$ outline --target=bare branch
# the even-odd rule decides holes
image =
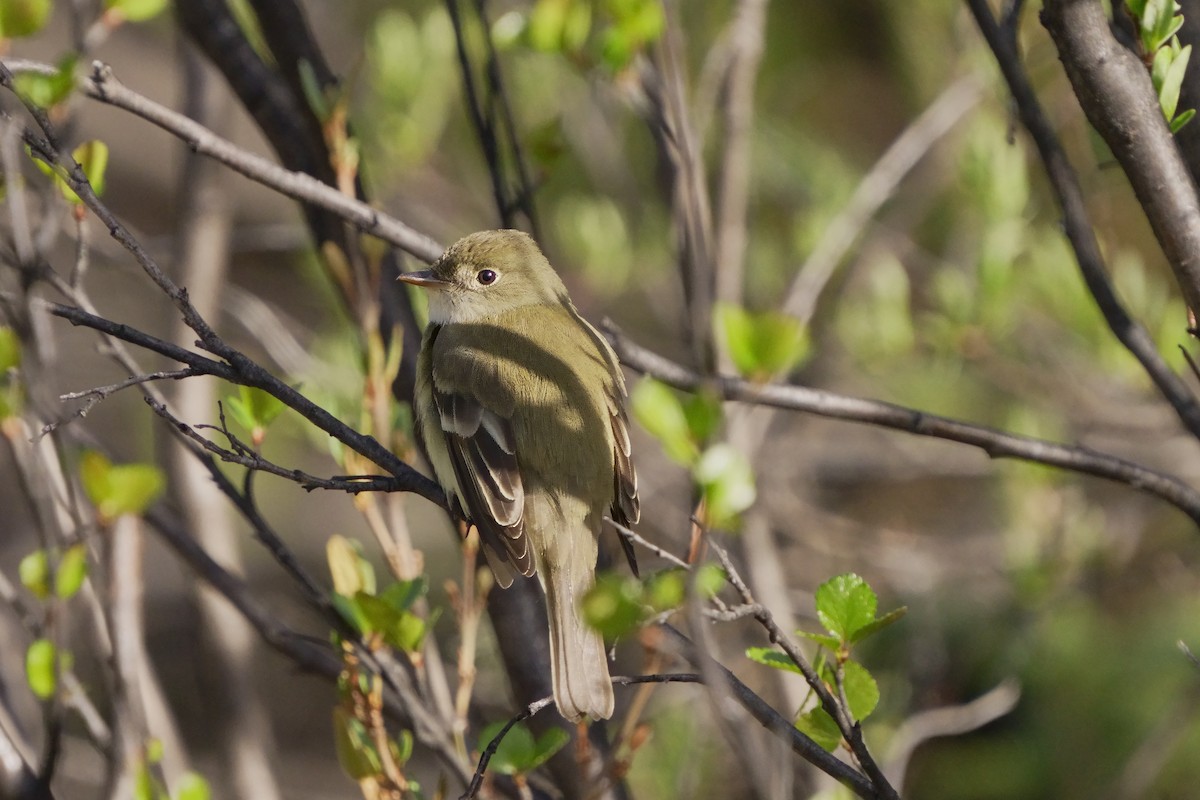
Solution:
[[[1005,432],[884,402],[848,396],[797,385],[759,384],[725,376],[707,378],[631,342],[609,323],[604,326],[615,349],[623,363],[679,389],[692,392],[711,387],[724,399],[810,413],[824,417],[864,423],[978,447],[993,458],[1013,458],[1104,478],[1156,496],[1175,506],[1200,525],[1200,493],[1173,476],[1155,471],[1134,462],[1093,450]]]
[[[237,146],[184,116],[143,96],[120,83],[107,65],[95,61],[91,76],[82,82],[81,88],[89,97],[130,112],[154,124],[185,142],[198,153],[213,158],[249,178],[296,200],[314,205],[336,213],[362,231],[398,247],[425,262],[436,261],[444,248],[430,237],[420,233],[396,219],[304,173],[290,171]],[[4,61],[4,70],[42,71],[48,66],[14,59]]]

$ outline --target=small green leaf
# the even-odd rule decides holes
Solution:
[[[187,771],[181,775],[176,785],[175,800],[211,800],[212,795],[210,786],[202,775],[192,771]]]
[[[685,571],[679,567],[659,572],[646,579],[643,600],[656,611],[660,612],[676,608],[682,605],[686,596]]]
[[[4,379],[4,374],[19,367],[21,362],[21,345],[16,333],[11,327],[0,326],[0,379]]]
[[[302,91],[307,102],[315,117],[323,123],[330,118],[330,104],[324,88],[321,84],[311,63],[308,59],[301,59],[297,65],[297,69]]]
[[[851,572],[835,577],[824,583],[816,590],[816,605],[819,621],[829,632],[844,642],[850,641],[854,633],[875,619],[877,600],[875,593],[861,577]]]
[[[735,523],[738,516],[752,505],[756,498],[755,478],[750,463],[743,454],[727,443],[718,443],[708,448],[696,464],[693,471],[694,478],[701,488],[706,505],[709,524],[718,527],[727,527]]]
[[[159,764],[163,759],[165,748],[162,740],[157,737],[149,737],[145,743],[145,759],[150,764]]]
[[[651,378],[643,378],[633,389],[630,399],[630,406],[635,419],[662,444],[667,455],[680,464],[689,465],[694,463],[698,455],[698,449],[692,439],[688,420],[679,397],[666,385]]]
[[[252,442],[256,448],[261,445],[268,427],[285,407],[284,403],[262,389],[242,385],[238,387],[238,397],[226,397],[224,402],[234,420],[251,435]]]
[[[790,371],[808,356],[809,345],[804,326],[795,318],[775,312],[751,313],[742,307],[726,303],[718,303],[714,310],[714,323],[739,373],[753,380],[765,381],[776,375]]]
[[[1174,119],[1181,88],[1191,51],[1190,45],[1177,54],[1170,55],[1171,60],[1162,77],[1162,84],[1159,90],[1159,101],[1166,119],[1170,121]],[[1164,53],[1172,53],[1171,48],[1163,48],[1155,58],[1155,65],[1159,62],[1158,55]]]
[[[709,563],[701,566],[696,572],[694,579],[695,592],[704,599],[709,599],[717,595],[724,586],[727,580],[727,576],[724,569],[719,564]]]
[[[50,108],[67,99],[75,87],[74,71],[78,60],[76,54],[70,54],[59,61],[55,72],[49,75],[32,72],[25,72],[15,75],[13,81],[15,90],[22,99],[35,106],[46,109]]]
[[[896,622],[906,614],[907,608],[902,606],[880,617],[861,627],[853,633],[850,639],[851,643],[856,643],[869,636]]]
[[[596,583],[585,595],[581,602],[581,611],[586,622],[608,639],[615,639],[637,628],[646,619],[646,613],[641,603],[642,594],[640,581],[610,573],[598,576]]]
[[[339,615],[360,634],[364,635],[374,632],[369,616],[356,600],[357,595],[353,597],[334,592],[330,598],[330,602]]]
[[[747,657],[758,663],[778,669],[802,674],[800,669],[787,654],[778,649],[767,647],[751,647],[746,650]]]
[[[76,147],[72,154],[83,170],[93,190],[97,196],[102,195],[105,189],[106,171],[109,155],[109,148],[102,140],[91,140]]]
[[[17,38],[31,35],[41,30],[45,25],[52,9],[51,0],[0,0],[0,38]]]
[[[526,29],[529,44],[533,49],[545,52],[553,52],[561,49],[571,0],[537,0],[530,12]]]
[[[395,581],[382,591],[378,596],[398,611],[406,611],[421,597],[425,594],[428,588],[428,581],[423,575],[411,580],[403,581]]]
[[[118,13],[124,18],[132,22],[139,22],[148,20],[162,13],[167,6],[168,0],[105,0],[105,8]]]
[[[75,595],[82,585],[87,573],[87,553],[84,545],[80,543],[67,549],[60,558],[55,576],[55,594],[62,599],[69,599]]]
[[[1196,109],[1188,109],[1177,115],[1170,123],[1170,129],[1172,134],[1178,133],[1196,114]]]
[[[96,451],[87,451],[81,457],[80,472],[84,488],[89,498],[96,506],[102,522],[110,522],[124,514],[141,514],[161,492],[166,482],[161,471],[152,465],[144,464],[113,465],[106,457]]]
[[[47,552],[43,549],[39,549],[22,558],[18,566],[18,573],[21,584],[35,596],[40,599],[46,598],[50,594],[49,581],[49,563]]]
[[[333,535],[327,542],[326,553],[335,592],[349,598],[359,592],[373,595],[376,590],[376,584],[374,568],[364,556],[358,542],[340,535]]]
[[[797,635],[815,642],[831,651],[836,651],[841,645],[841,641],[837,638],[826,634],[804,631],[796,631]]]
[[[562,728],[554,727],[548,729],[536,740],[532,754],[527,766],[524,771],[532,771],[546,762],[570,741],[570,734]]]
[[[723,407],[721,399],[712,391],[702,390],[686,397],[682,404],[690,435],[693,442],[703,443],[709,440],[716,434],[723,420]]]
[[[333,722],[336,753],[340,764],[349,777],[358,781],[380,774],[382,766],[370,736],[362,722],[340,706],[333,709]]]
[[[139,760],[134,771],[134,783],[132,789],[133,800],[160,800],[153,777],[145,760]]]
[[[57,681],[56,667],[57,651],[55,645],[50,640],[43,638],[31,643],[26,654],[26,675],[29,686],[34,695],[40,699],[47,700],[55,694]]]
[[[842,687],[848,704],[850,713],[854,720],[860,722],[866,719],[876,708],[880,698],[880,694],[877,682],[865,667],[852,660],[847,660],[843,665]]]
[[[508,731],[498,745],[490,763],[491,768],[498,773],[508,775],[518,774],[527,771],[529,764],[533,761],[536,751],[536,743],[532,734],[524,724],[516,724]],[[480,746],[486,746],[497,736],[504,726],[504,721],[487,725],[480,734]]]
[[[1144,14],[1147,3],[1147,0],[1127,0],[1126,5],[1135,20],[1140,20]]]
[[[842,740],[842,734],[836,723],[824,709],[817,707],[803,714],[797,721],[795,727],[815,741],[820,746],[828,752],[836,751]]]

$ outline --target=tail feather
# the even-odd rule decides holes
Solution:
[[[543,581],[547,602],[552,685],[555,701],[563,717],[575,723],[589,717],[596,719],[611,718],[614,708],[614,697],[607,662],[607,655],[602,637],[582,619],[578,605],[579,600],[592,584],[592,574],[587,574],[582,581],[576,570],[569,567],[565,569],[550,569]]]
[[[583,620],[579,604],[583,596],[593,586],[598,549],[596,535],[587,521],[591,516],[583,503],[575,498],[561,497],[549,503],[544,496],[526,494],[527,532],[531,533],[538,576],[546,596],[553,694],[561,715],[574,723],[586,718],[605,719],[612,717],[614,698],[603,638]]]

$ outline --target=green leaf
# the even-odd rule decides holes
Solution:
[[[76,54],[70,54],[59,61],[55,72],[49,75],[32,72],[25,72],[14,75],[13,83],[17,94],[28,103],[46,109],[50,108],[66,100],[75,87],[74,72],[78,58]]]
[[[1170,128],[1172,134],[1178,133],[1196,114],[1196,109],[1189,109],[1182,112],[1171,121]]]
[[[90,140],[80,145],[74,149],[72,154],[83,170],[95,194],[99,196],[103,194],[106,183],[106,170],[109,157],[109,148],[102,140]]]
[[[807,735],[826,751],[831,753],[837,749],[842,740],[841,732],[833,718],[820,707],[811,710],[802,715],[796,722],[796,728]]]
[[[162,13],[167,6],[168,0],[105,0],[106,9],[119,13],[123,18],[132,22],[139,22],[148,20]]]
[[[55,592],[58,597],[65,600],[74,596],[82,585],[87,573],[87,555],[86,548],[81,542],[67,549],[60,558],[55,576]]]
[[[694,579],[694,587],[697,594],[704,599],[709,599],[717,595],[724,586],[727,580],[725,571],[719,564],[710,563],[702,565],[696,572]]]
[[[19,367],[21,362],[21,345],[16,333],[11,327],[0,326],[0,379],[4,378],[4,373]]]
[[[519,723],[511,728],[500,742],[489,764],[493,770],[501,774],[512,775],[527,771],[527,765],[533,761],[536,751],[536,743],[532,734],[525,725]],[[482,747],[486,747],[499,733],[506,723],[498,722],[486,726],[480,734],[479,740]]]
[[[842,644],[838,638],[824,634],[800,630],[795,633],[800,636],[815,642],[831,651],[836,651]]]
[[[680,567],[659,572],[651,576],[646,580],[643,597],[645,603],[649,605],[656,611],[660,612],[676,608],[683,604],[686,594],[686,572]]]
[[[598,576],[595,584],[584,596],[581,602],[581,612],[586,622],[605,637],[611,639],[619,638],[637,628],[645,619],[647,615],[641,603],[642,594],[640,582],[633,578],[626,578],[613,573]]]
[[[546,762],[570,741],[570,734],[562,728],[554,727],[548,729],[536,740],[532,754],[525,771],[527,772],[537,768]]]
[[[340,764],[349,777],[358,781],[378,775],[382,770],[382,765],[370,736],[362,722],[354,717],[345,709],[339,706],[333,709],[333,722],[336,753]]]
[[[26,555],[19,563],[18,573],[21,584],[37,598],[44,599],[49,595],[49,563],[47,552],[42,548]]]
[[[850,639],[851,643],[855,643],[887,627],[897,621],[905,615],[907,611],[907,607],[899,607],[881,617],[878,617],[869,623],[863,626],[853,633]]]
[[[1159,92],[1160,105],[1168,122],[1174,119],[1182,84],[1191,52],[1190,45],[1181,50],[1179,54],[1174,56],[1163,77],[1162,87]],[[1165,48],[1159,52],[1171,52]],[[1154,61],[1158,61],[1157,54]]]
[[[852,572],[834,577],[817,588],[815,599],[818,617],[824,627],[843,642],[848,642],[856,631],[874,621],[877,604],[876,595],[862,578]]]
[[[714,310],[714,324],[740,374],[754,380],[765,381],[776,375],[789,371],[806,358],[809,352],[809,344],[804,326],[795,318],[775,312],[751,313],[742,307],[726,303],[718,303]]]
[[[297,70],[303,94],[309,107],[317,119],[323,122],[328,120],[331,112],[329,100],[324,88],[321,84],[311,63],[308,59],[301,59],[297,66]]]
[[[566,730],[557,727],[548,729],[537,740],[525,725],[519,723],[511,728],[499,744],[490,764],[491,768],[498,773],[510,775],[527,773],[542,765],[570,741],[570,736]],[[480,734],[479,741],[481,749],[489,744],[499,733],[506,723],[498,722],[486,726]]]
[[[327,542],[326,553],[335,592],[349,598],[359,592],[373,595],[376,590],[376,584],[374,568],[364,556],[358,542],[340,535],[333,535]]]
[[[1147,3],[1147,0],[1127,0],[1126,5],[1135,20],[1140,20],[1144,14]]]
[[[850,713],[854,720],[860,722],[866,719],[876,708],[880,698],[880,694],[877,682],[865,667],[852,660],[847,660],[843,665],[842,687],[848,704]]]
[[[134,800],[159,800],[159,794],[156,790],[155,784],[148,765],[145,760],[139,760],[134,771],[134,781],[132,789],[132,796]]]
[[[526,29],[529,44],[533,49],[546,52],[559,51],[562,46],[569,8],[571,4],[570,0],[537,0],[530,12]]]
[[[364,635],[374,632],[370,618],[366,612],[357,601],[357,595],[353,597],[334,592],[329,599],[331,603],[340,616],[360,634]]]
[[[394,581],[378,596],[398,611],[406,611],[421,597],[427,592],[428,582],[424,576],[419,576],[411,580],[403,581]]]
[[[735,523],[739,514],[749,508],[756,499],[755,478],[750,464],[743,454],[727,443],[718,443],[708,448],[697,462],[693,472],[694,479],[701,487],[707,510],[709,524],[718,527],[727,527]]]
[[[683,409],[692,441],[698,443],[705,443],[716,434],[723,420],[723,407],[721,399],[713,392],[708,390],[702,390],[694,394],[690,395],[685,398],[682,404]]]
[[[114,465],[103,455],[93,450],[83,453],[80,465],[80,473],[84,488],[90,500],[94,503],[103,522],[111,522],[121,515],[142,513],[161,492],[165,484],[164,476],[158,468],[147,464],[136,464]]]
[[[630,399],[630,406],[635,419],[662,444],[667,455],[678,463],[689,466],[696,462],[698,450],[692,438],[689,423],[681,402],[675,392],[664,384],[651,378],[643,378],[633,389]]]
[[[781,670],[802,674],[800,669],[787,654],[778,649],[767,647],[751,647],[746,650],[746,655],[755,662]]]
[[[211,789],[204,777],[194,771],[187,771],[180,776],[176,786],[175,800],[210,800],[212,796]]]
[[[31,643],[26,654],[26,674],[29,687],[35,696],[45,701],[54,695],[57,681],[56,667],[57,653],[55,645],[49,639],[41,638]]]
[[[238,387],[238,397],[226,397],[225,403],[235,421],[251,435],[252,442],[256,448],[261,445],[268,427],[285,408],[283,402],[262,389],[242,385]]]
[[[14,38],[28,36],[38,32],[45,26],[52,9],[51,0],[0,0],[0,38]]]

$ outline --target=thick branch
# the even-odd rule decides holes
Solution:
[[[1194,184],[1167,125],[1149,75],[1142,61],[1113,37],[1101,0],[1047,0],[1041,18],[1059,50],[1060,58],[1086,116],[1106,142],[1126,174],[1191,308],[1200,309],[1200,201]]]
[[[1053,129],[1043,112],[1019,58],[1011,33],[998,25],[986,0],[966,0],[982,33],[995,56],[1012,93],[1021,118],[1037,148],[1064,216],[1064,227],[1086,284],[1103,316],[1116,337],[1139,361],[1155,385],[1172,406],[1189,432],[1200,439],[1200,405],[1179,377],[1165,363],[1146,330],[1131,318],[1117,297],[1108,276],[1098,240],[1088,216],[1079,182]],[[1187,180],[1181,164],[1173,181]],[[1186,295],[1195,284],[1181,281]],[[1200,258],[1200,241],[1190,252]],[[1200,236],[1200,227],[1194,227],[1194,233]]]

